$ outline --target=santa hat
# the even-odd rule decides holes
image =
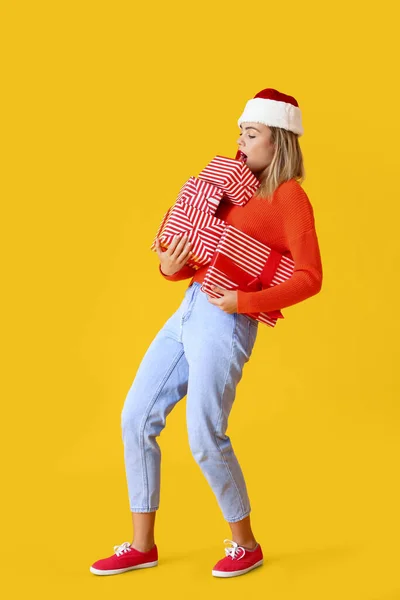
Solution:
[[[282,93],[275,89],[267,88],[257,93],[252,99],[247,102],[243,112],[238,121],[238,126],[243,122],[253,122],[262,123],[268,126],[278,127],[291,131],[300,136],[304,133],[302,125],[301,112],[298,103],[294,97]]]

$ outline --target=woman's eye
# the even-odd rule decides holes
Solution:
[[[256,137],[257,136],[251,136],[249,133],[249,138],[253,138],[252,139]]]

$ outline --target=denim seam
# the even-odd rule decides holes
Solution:
[[[250,321],[249,321],[248,325],[247,338],[247,349],[248,359],[246,360],[249,360],[251,354],[252,348],[251,349],[252,329],[252,325]]]
[[[257,339],[258,333],[258,326],[252,326],[250,323],[249,335],[250,333],[250,341],[253,340],[253,342],[249,350],[249,360],[250,358],[252,353]],[[254,339],[253,337],[254,334]]]
[[[231,352],[229,363],[221,396],[221,404],[220,413],[219,417],[217,421],[217,431],[219,428],[220,422],[222,419],[223,409],[222,405],[223,403],[223,398],[226,387],[227,380],[229,375],[230,367],[232,363],[232,358],[234,350],[236,338],[237,328],[237,318],[234,314],[234,328],[232,337]],[[225,458],[223,451],[219,445],[218,438],[214,430],[214,436],[216,443],[221,455],[223,461],[234,485],[236,489],[240,502],[243,511],[245,511],[240,492],[234,479],[233,475]]]
[[[139,437],[141,454],[143,475],[143,486],[144,496],[148,501],[149,505],[149,496],[148,483],[147,470],[145,458],[144,445],[144,430],[152,408],[157,400],[162,390],[172,373],[177,364],[184,353],[184,351],[182,348],[174,360],[170,368],[161,382],[159,387],[149,404],[147,409],[144,415],[140,429],[140,433]]]
[[[188,308],[186,312],[187,313],[183,315],[182,320],[182,324],[186,322],[189,318],[192,312],[197,295],[200,288],[198,286],[193,288],[193,292],[191,298],[189,302]]]
[[[226,518],[227,522],[236,522],[242,520],[247,517],[250,513],[252,511],[249,511],[247,512],[241,516],[233,519]]]

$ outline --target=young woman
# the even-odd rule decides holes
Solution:
[[[251,528],[250,517],[251,508],[244,477],[226,430],[236,391],[245,364],[250,358],[258,331],[258,321],[244,314],[284,309],[318,293],[322,283],[322,268],[312,206],[300,184],[304,179],[303,159],[298,139],[303,133],[300,109],[295,98],[268,87],[248,101],[238,122],[240,129],[237,158],[244,161],[261,182],[257,192],[243,207],[221,201],[216,216],[294,260],[295,270],[290,279],[276,286],[255,292],[231,291],[215,287],[223,296],[215,299],[200,290],[207,266],[196,271],[186,264],[190,253],[190,244],[185,236],[175,240],[165,252],[157,245],[160,274],[168,280],[175,281],[192,278],[180,305],[154,338],[139,367],[124,404],[121,424],[129,498],[133,524],[133,540],[114,547],[114,554],[96,562],[89,568],[93,574],[106,575],[158,565],[158,553],[154,535],[155,518],[160,499],[160,448],[156,440],[165,426],[167,416],[182,397],[187,396],[187,426],[190,449],[216,497],[224,517],[231,529],[231,539],[223,557],[212,569],[213,576],[230,577],[246,573],[263,563],[263,554]]]

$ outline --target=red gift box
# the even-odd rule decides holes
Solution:
[[[222,156],[217,154],[211,161],[199,174],[197,178],[207,181],[216,186],[224,192],[224,198],[232,203],[243,206],[252,197],[259,186],[260,182],[243,161]]]
[[[187,265],[197,268],[203,265],[209,264],[211,260],[221,236],[226,226],[226,222],[209,213],[200,210],[196,207],[181,201],[177,201],[165,214],[156,236],[159,237],[161,246],[167,249],[172,242],[176,234],[184,233],[188,232],[188,241],[192,242],[191,250],[192,254],[186,263]],[[155,239],[152,246],[155,250]]]
[[[294,261],[232,226],[228,224],[224,229],[211,262],[207,270],[201,287],[202,291],[213,297],[221,297],[221,294],[212,290],[211,285],[216,285],[226,289],[238,289],[249,292],[256,291],[277,285],[290,278],[294,270]],[[264,324],[274,327],[278,318],[284,318],[280,310],[276,310],[265,313],[244,313]]]
[[[223,191],[214,185],[204,180],[199,179],[195,177],[190,177],[182,187],[178,194],[177,201],[181,201],[193,206],[205,212],[212,214],[216,212],[223,195]]]
[[[168,209],[164,215],[150,249],[156,251],[155,241],[159,237],[162,248],[168,248],[176,234],[188,232],[188,238],[192,243],[191,249],[193,253],[186,264],[197,268],[210,263],[220,237],[227,223],[214,216],[219,204],[222,199],[236,204],[243,205],[252,197],[259,184],[257,179],[242,161],[217,155],[201,173],[198,178],[190,177],[185,183],[180,190],[175,204]]]

